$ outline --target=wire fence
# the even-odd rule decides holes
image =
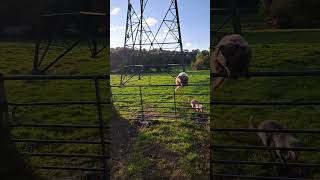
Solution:
[[[181,90],[175,91],[176,85],[166,84],[150,85],[112,85],[112,102],[122,115],[133,121],[144,121],[154,123],[156,122],[167,123],[202,124],[208,125],[210,123],[210,119],[209,84],[191,84],[180,89],[196,88],[198,92],[180,92]],[[203,107],[201,112],[191,106],[190,101],[194,99],[198,101]],[[203,87],[207,87],[207,89],[203,88]],[[202,87],[201,89],[197,87]]]
[[[101,85],[101,81],[105,81],[109,82],[109,76],[105,75],[89,76],[66,76],[28,75],[6,76],[0,75],[0,103],[1,111],[5,117],[1,123],[7,124],[13,134],[17,129],[21,131],[21,129],[32,131],[36,133],[39,130],[45,131],[43,138],[24,138],[23,133],[18,137],[14,136],[13,141],[18,145],[20,151],[28,149],[31,149],[31,151],[20,152],[30,158],[41,158],[35,167],[37,170],[46,171],[74,171],[82,173],[89,171],[96,172],[104,180],[109,179],[109,172],[108,161],[110,157],[108,151],[110,141],[108,135],[109,128],[103,115],[106,108],[103,109],[103,106],[111,104],[109,98],[102,98]],[[7,95],[12,89],[5,88],[5,83],[8,81],[58,81],[60,80],[76,81],[81,80],[94,82],[95,95],[95,99],[91,101],[58,101],[52,102],[48,101],[44,102],[8,102]],[[30,108],[34,109],[44,107],[47,109],[54,107],[66,108],[70,106],[91,106],[95,107],[96,123],[92,124],[68,123],[70,124],[65,123],[65,118],[60,124],[58,119],[53,123],[42,123],[39,121],[30,123],[24,122],[26,120],[19,121],[17,117],[18,111],[24,108]],[[66,132],[74,130],[76,131],[85,130],[94,130],[99,136],[93,140],[80,140],[84,137],[73,137],[73,139],[63,139],[65,136],[57,136],[56,139],[46,139],[45,134],[51,130]],[[81,158],[90,159],[90,162],[98,162],[102,166],[100,167],[91,166],[88,162],[87,166],[83,165],[79,166],[69,166],[71,165],[62,166],[50,165],[50,161],[58,159],[62,164],[68,164],[63,162],[65,158],[69,163]],[[98,152],[96,153],[72,153],[68,147],[82,146],[80,145],[90,145],[95,146]],[[38,148],[36,152],[32,152],[32,145],[39,147],[46,144],[49,148],[42,148]],[[52,145],[65,145],[64,151],[58,148],[50,148]],[[49,150],[55,150],[58,152],[52,152]],[[32,118],[37,118],[35,114]],[[45,153],[43,149],[47,150]]]
[[[236,159],[228,160],[227,157],[219,156],[215,156],[215,153],[223,151],[224,152],[229,152],[234,154],[238,153],[240,158],[241,151],[260,151],[269,152],[279,150],[282,152],[292,151],[297,152],[301,152],[320,153],[320,147],[304,147],[282,148],[272,146],[268,146],[240,145],[234,145],[225,140],[222,144],[218,144],[214,140],[211,145],[212,160],[211,158],[212,176],[215,179],[264,179],[269,180],[273,179],[292,180],[305,180],[309,178],[305,173],[307,170],[320,168],[320,163],[317,158],[314,162],[280,162],[273,159],[273,161],[262,161],[240,160]],[[215,107],[224,106],[234,106],[238,107],[257,106],[293,106],[297,107],[304,106],[319,106],[320,104],[318,100],[310,101],[262,101],[256,102],[231,100],[227,101],[216,100],[211,98],[212,113],[214,114]],[[269,130],[265,130],[250,128],[218,128],[214,126],[211,129],[212,137],[222,134],[234,133],[239,134],[244,134],[261,132],[272,133],[291,133],[313,135],[320,135],[320,129],[289,129]],[[277,71],[269,72],[250,72],[248,76],[254,78],[265,77],[269,77],[273,78],[278,77],[320,77],[320,70],[311,70],[309,71],[293,71],[281,72]],[[253,176],[254,172],[240,171],[240,174],[235,174],[234,166],[240,166],[243,168],[250,166],[259,166],[265,168],[274,167],[283,168],[278,173],[278,177],[272,177],[268,174],[261,176]],[[233,170],[222,172],[215,169],[215,165],[221,165],[232,168]],[[211,73],[211,78],[223,77],[227,76],[224,74],[219,74]],[[294,174],[293,172],[298,172],[298,174]],[[299,168],[297,169],[291,170],[294,168]]]

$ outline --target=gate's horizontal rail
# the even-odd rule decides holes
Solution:
[[[275,177],[259,176],[249,176],[239,175],[223,174],[213,174],[214,177],[222,178],[235,179],[249,179],[266,180],[314,180],[312,179],[296,178],[280,177]]]
[[[248,75],[250,77],[282,77],[299,76],[320,76],[320,70],[309,70],[305,71],[273,71],[255,72],[249,72]],[[227,77],[227,74],[223,73],[210,73],[210,77]],[[241,75],[244,76],[246,75]]]
[[[281,162],[270,162],[252,161],[241,161],[223,160],[214,160],[210,162],[217,164],[232,165],[259,165],[263,166],[267,165],[272,166],[282,166],[285,164]],[[292,163],[288,162],[284,165],[298,167],[309,167],[316,168],[320,167],[320,164],[312,163]]]
[[[232,13],[232,9],[230,8],[211,8],[210,11],[215,15],[226,15]],[[241,13],[242,14],[251,14],[258,13],[258,12],[257,8],[240,8],[238,9]]]
[[[211,94],[208,93],[186,93],[182,94],[175,94],[177,96],[199,96],[201,95],[206,96],[204,95],[208,96]],[[143,96],[150,96],[155,95],[153,96],[160,95],[173,95],[171,96],[175,95],[172,93],[143,93]],[[112,94],[112,96],[137,96],[141,95],[137,93],[134,93],[130,94]]]
[[[144,99],[144,103],[157,104],[176,104],[174,103],[179,104],[189,104],[189,102],[169,102],[157,101],[159,102],[155,101],[145,101]],[[140,101],[135,101],[121,100],[117,100],[112,102],[114,102],[114,103],[118,102],[127,103],[140,103]],[[211,104],[208,102],[201,102],[201,104]]]
[[[35,124],[29,123],[31,124],[12,124],[9,126],[15,128],[22,127],[39,128],[79,128],[88,129],[98,129],[101,127],[98,125],[82,125],[66,124],[37,124],[39,123]],[[109,127],[105,126],[104,129],[109,129]]]
[[[158,107],[154,106],[152,107],[147,107],[147,109],[164,109],[168,108],[172,109],[173,107],[173,109],[176,107],[166,106],[156,106]],[[132,106],[126,106],[114,105],[114,107],[119,108],[132,108]],[[191,107],[178,107],[177,110],[178,108],[181,109],[194,109]]]
[[[184,116],[177,116],[173,115],[171,116],[159,115],[155,115],[151,117],[154,118],[150,120],[162,120],[162,119],[159,118],[175,119],[184,119],[188,117]],[[197,119],[202,120],[206,120],[209,118],[199,118],[201,117],[197,118]],[[142,120],[139,118],[131,118],[131,120]],[[146,120],[149,120],[149,119],[145,117]],[[155,119],[158,118],[160,119]]]
[[[49,143],[54,144],[52,143],[61,144],[90,144],[101,145],[101,141],[92,141],[76,140],[49,140],[33,139],[13,139],[14,142],[21,143]],[[105,144],[109,144],[109,142],[104,142]]]
[[[286,133],[309,133],[320,134],[320,129],[287,129],[269,130],[256,129],[244,128],[211,128],[211,131],[216,132],[239,132],[243,133],[252,132],[269,132]]]
[[[97,103],[100,104],[104,104],[106,105],[111,103],[109,102],[104,102],[88,101],[58,101],[54,102],[38,102],[22,103],[14,103],[8,102],[7,104],[10,106],[43,106],[66,105],[97,105]]]
[[[94,154],[72,154],[56,153],[28,153],[24,152],[26,153],[21,153],[28,156],[39,157],[48,157],[65,158],[95,158],[99,159],[103,158],[108,159],[109,157],[110,156],[106,156]]]
[[[111,77],[108,75],[10,75],[8,76],[3,76],[2,79],[5,80],[94,80],[96,79],[107,80]]]
[[[205,113],[197,112],[188,112],[190,113],[186,112],[177,112],[176,114],[182,115],[180,114],[187,115],[202,114],[207,114],[204,112]],[[141,115],[141,111],[137,111],[125,110],[127,111],[122,110],[121,113],[122,114],[127,114],[140,113]],[[167,111],[162,111],[161,114],[175,114],[175,112]],[[155,111],[143,111],[143,113],[152,113]],[[186,117],[188,116],[184,116],[182,117]]]
[[[196,122],[198,121],[189,122],[178,120],[163,120],[151,119],[147,119],[147,121],[154,122],[169,123],[174,123],[189,124],[204,124],[208,125],[211,123],[209,122]],[[133,121],[142,120],[140,119],[134,118],[131,118],[127,120],[135,120]]]
[[[111,87],[123,88],[130,87],[174,87],[179,85],[171,84],[148,84],[146,85],[111,85]],[[210,84],[189,84],[186,86],[184,87],[191,86],[210,86]]]
[[[211,105],[228,105],[235,106],[233,105],[240,106],[271,106],[275,105],[288,106],[316,106],[320,105],[320,101],[304,101],[306,102],[298,101],[275,101],[259,102],[241,101],[242,102],[230,101],[211,101]]]
[[[290,150],[297,151],[316,152],[320,153],[320,148],[286,148],[269,147],[267,146],[252,146],[234,145],[211,145],[211,149],[217,149],[228,150],[226,149],[233,150],[281,150],[288,151]]]
[[[37,166],[34,168],[39,169],[54,170],[59,170],[74,171],[96,171],[100,172],[105,170],[102,168],[87,168],[71,167],[51,166]]]

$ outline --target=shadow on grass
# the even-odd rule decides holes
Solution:
[[[205,128],[193,125],[187,127],[184,125],[162,124],[160,123],[154,124],[147,128],[140,128],[136,125],[132,125],[129,121],[121,117],[113,107],[110,124],[112,133],[111,142],[111,157],[112,161],[111,178],[114,179],[195,179],[209,179],[209,157],[210,153],[209,146],[209,131],[204,137],[202,133]]]

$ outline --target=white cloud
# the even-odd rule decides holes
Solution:
[[[125,26],[121,26],[111,25],[110,27],[110,31],[113,32],[119,31],[120,30],[124,30],[125,28]]]
[[[146,19],[146,21],[149,26],[153,26],[158,23],[158,20],[154,18],[150,17]]]
[[[165,33],[169,32],[169,29],[163,29],[163,33]]]
[[[120,12],[120,8],[113,8],[111,12],[109,13],[112,15],[116,15]]]
[[[186,47],[189,48],[193,45],[190,43],[186,43]]]

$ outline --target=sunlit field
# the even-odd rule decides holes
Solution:
[[[209,82],[209,70],[195,71],[188,70],[190,84],[201,84],[204,86],[189,86],[179,89],[176,93],[176,98],[174,98],[174,86],[146,87],[141,87],[145,120],[152,123],[147,127],[143,127],[136,125],[137,119],[141,118],[141,103],[139,87],[112,87],[113,101],[116,108],[119,112],[136,130],[135,136],[130,139],[130,145],[124,155],[122,160],[114,166],[113,178],[128,177],[135,179],[160,179],[165,178],[182,179],[190,179],[194,178],[207,179],[209,176],[209,155],[210,151],[209,132],[209,116],[210,110],[209,101],[210,97]],[[166,84],[174,85],[174,78],[164,72],[157,74],[146,74],[139,80],[135,77],[125,85],[153,85]],[[197,124],[197,114],[190,108],[189,100],[195,99],[203,103],[206,117],[202,119],[203,124]],[[116,85],[120,84],[120,75],[111,75],[111,84]],[[158,121],[151,121],[156,119]]]

